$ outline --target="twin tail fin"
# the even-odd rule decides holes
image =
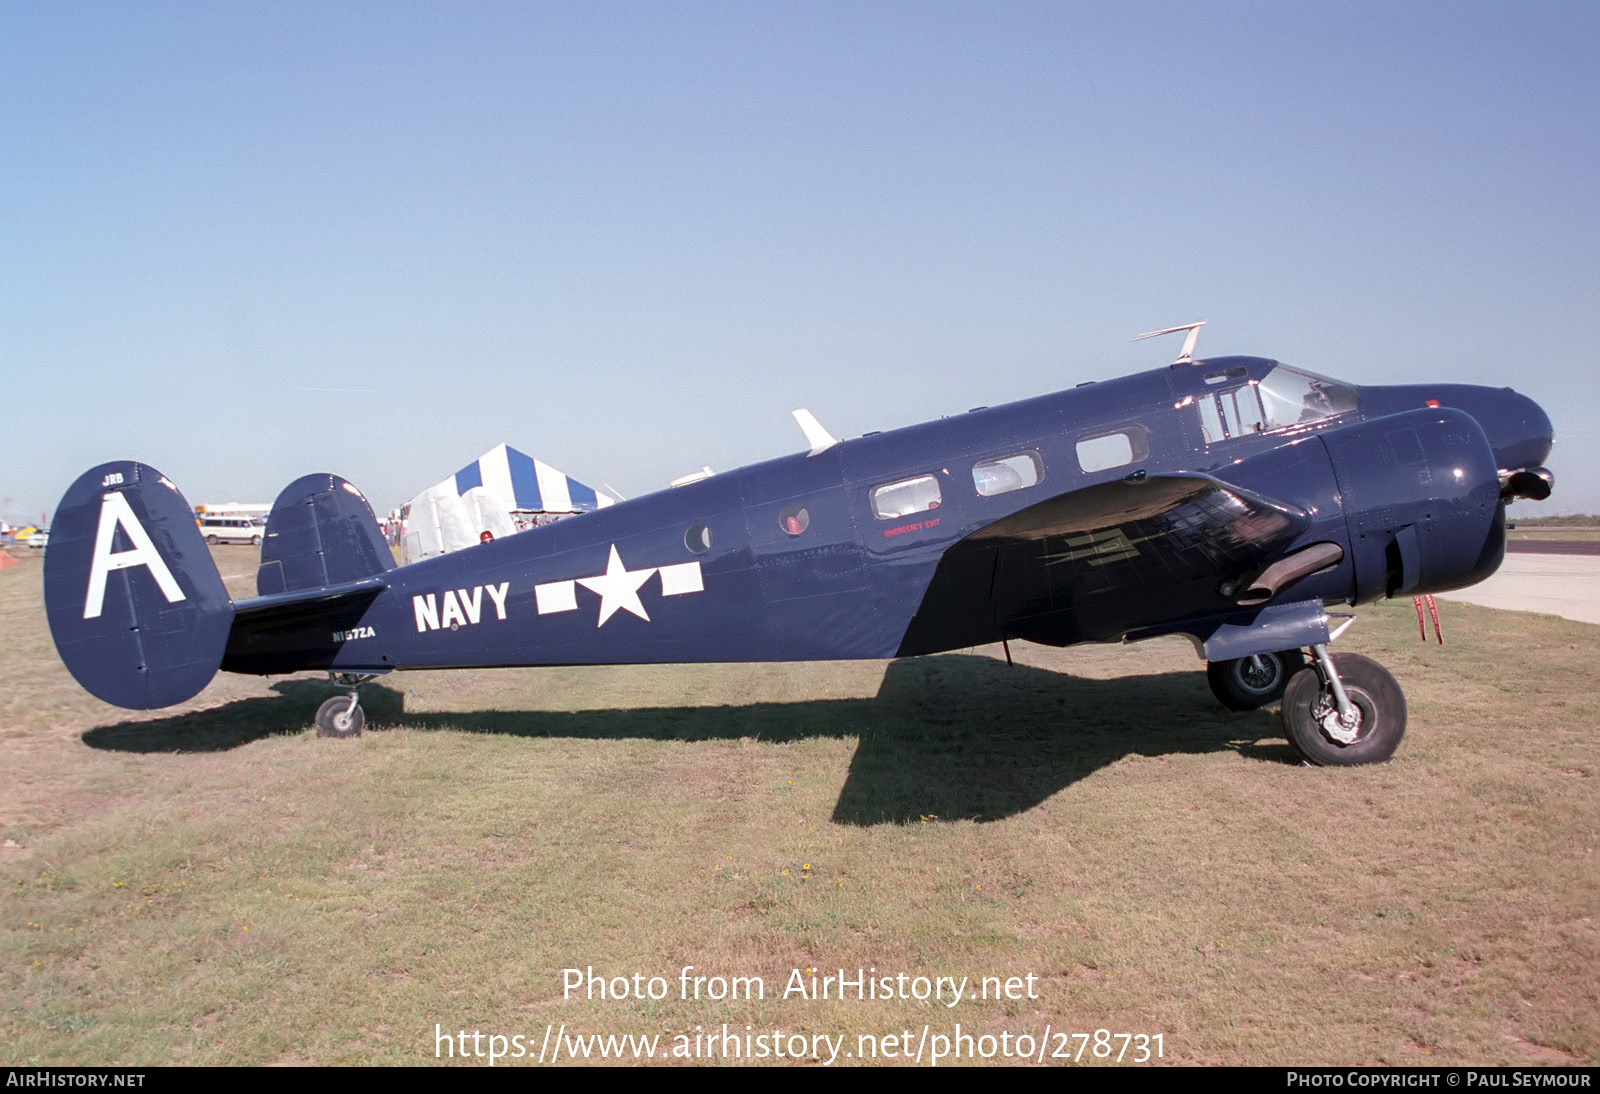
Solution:
[[[268,518],[256,588],[262,596],[313,590],[355,582],[384,573],[393,567],[393,554],[380,533],[374,513],[358,489],[340,476],[324,473],[304,476],[283,489]]]
[[[382,590],[393,559],[365,497],[341,477],[325,474],[302,477],[281,492],[268,520],[257,578],[259,598],[235,603],[228,594],[188,502],[170,480],[148,465],[122,460],[93,468],[73,483],[59,505],[44,565],[46,613],[58,653],[82,687],[106,702],[129,709],[153,709],[183,702],[201,692],[224,663],[233,671],[275,673],[327,667],[335,651],[297,642],[289,651],[277,648],[288,628],[326,636],[331,626],[349,626]]]
[[[219,667],[235,611],[190,507],[174,484],[154,468],[131,461],[116,461],[92,468],[72,484],[58,508],[44,562],[44,593],[48,620],[60,657],[80,684],[99,699],[125,708],[152,709],[186,701],[204,688]]]

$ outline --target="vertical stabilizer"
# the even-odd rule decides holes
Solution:
[[[44,587],[47,616],[60,657],[82,686],[102,700],[125,708],[150,709],[182,702],[203,690],[219,667],[233,618],[233,606],[199,530],[192,509],[175,486],[155,469],[128,460],[99,465],[76,480],[60,503],[44,561]]]
[[[357,488],[339,476],[323,473],[301,477],[281,491],[268,518],[257,579],[258,592],[262,595],[304,591],[357,581],[393,569],[393,556],[368,502]]]

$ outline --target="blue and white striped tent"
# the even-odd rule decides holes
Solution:
[[[482,487],[506,503],[507,510],[535,513],[567,514],[592,511],[613,504],[614,499],[546,464],[502,443],[456,473],[454,479],[456,493],[462,497],[475,487]]]
[[[567,516],[613,505],[615,499],[503,443],[449,477],[413,498],[406,510],[405,547],[411,561],[478,544],[485,531],[498,538],[515,533],[540,518]]]

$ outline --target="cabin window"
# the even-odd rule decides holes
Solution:
[[[895,519],[935,508],[940,504],[941,496],[939,484],[933,475],[925,475],[879,486],[871,491],[871,504],[875,516],[880,519]]]
[[[706,553],[710,549],[712,540],[710,528],[705,524],[697,523],[688,528],[684,537],[685,546],[691,552],[697,554]]]
[[[1116,432],[1083,439],[1076,444],[1079,465],[1086,474],[1126,465],[1147,458],[1149,454],[1148,440],[1143,427],[1130,427]]]
[[[1036,452],[1025,452],[997,459],[980,461],[973,466],[972,471],[975,489],[980,496],[992,496],[1030,487],[1042,480],[1042,462]]]
[[[805,506],[790,506],[782,511],[779,518],[779,525],[785,533],[791,536],[799,536],[809,527],[809,512]]]

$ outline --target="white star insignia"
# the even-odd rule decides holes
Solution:
[[[657,572],[655,567],[634,571],[627,570],[620,559],[617,549],[613,543],[610,550],[607,571],[603,575],[577,579],[578,583],[602,596],[597,627],[602,626],[618,609],[625,609],[639,618],[648,622],[649,618],[638,595],[638,589]]]

